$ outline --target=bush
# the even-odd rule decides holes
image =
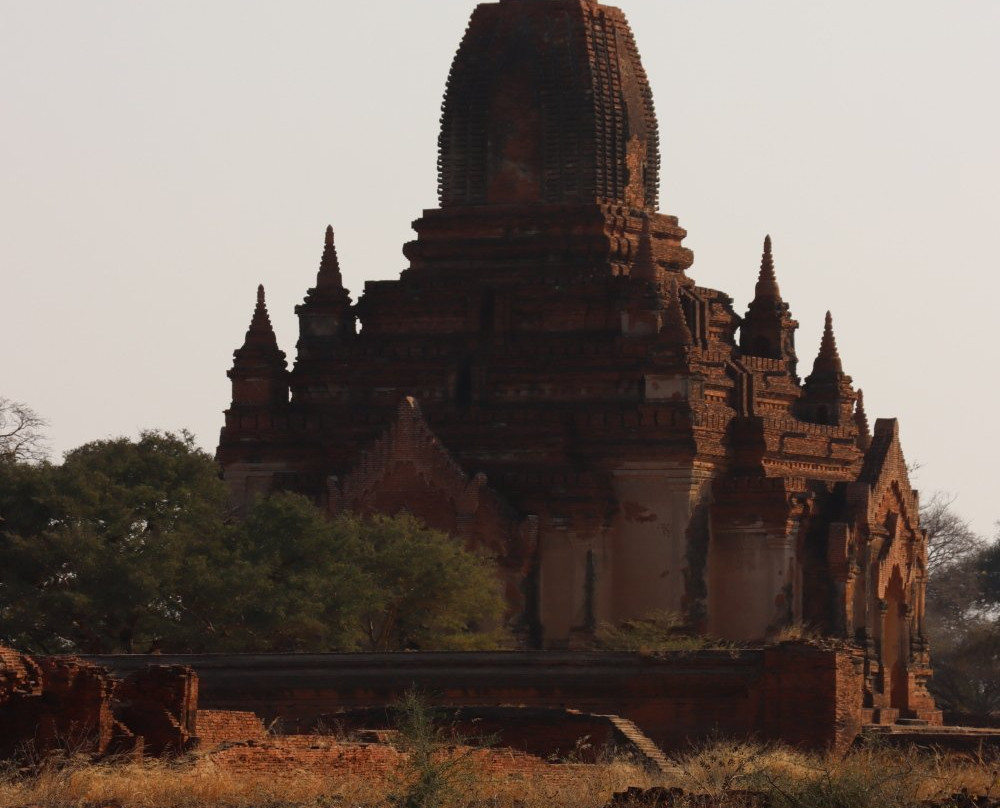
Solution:
[[[467,792],[472,783],[473,775],[470,756],[473,750],[468,740],[453,733],[449,735],[435,721],[433,711],[423,696],[415,691],[407,691],[396,707],[396,727],[399,734],[397,742],[401,750],[408,753],[408,763],[403,773],[400,792],[390,796],[390,804],[397,808],[440,808],[457,803],[461,794]]]

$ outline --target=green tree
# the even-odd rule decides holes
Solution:
[[[433,650],[463,650],[497,648],[509,641],[502,624],[504,605],[495,564],[463,547],[460,541],[441,532],[428,529],[412,516],[404,515],[392,517],[378,515],[366,521],[352,516],[342,516],[333,523],[344,551],[355,554],[353,561],[366,577],[366,588],[359,612],[364,649],[372,652],[410,649]]]
[[[506,636],[501,629],[503,605],[495,567],[444,534],[427,529],[411,517],[360,519],[347,515],[331,521],[305,497],[280,493],[257,501],[241,523],[226,519],[226,490],[213,459],[194,445],[191,435],[145,431],[136,442],[125,438],[92,442],[69,452],[61,466],[0,461],[0,558],[0,641],[31,651],[104,653],[161,650],[170,652],[385,650],[496,647]]]
[[[355,562],[357,552],[352,547],[354,537],[341,535],[323,513],[302,495],[280,493],[254,503],[246,517],[230,534],[228,559],[234,573],[224,584],[211,590],[198,609],[213,623],[213,648],[233,648],[244,651],[315,651],[352,650],[360,643],[358,613],[368,581]],[[185,600],[195,604],[195,592]],[[211,564],[205,569],[211,579]]]
[[[202,576],[192,572],[184,576],[192,591],[181,598],[189,615],[202,615],[192,622],[209,648],[251,651],[380,651],[496,647],[504,642],[507,634],[500,628],[504,609],[494,564],[466,550],[458,540],[427,528],[410,516],[361,518],[345,514],[331,521],[309,500],[297,494],[281,493],[257,501],[228,537],[227,563],[231,571],[223,584],[212,582],[212,564],[206,562]]]
[[[62,466],[41,467],[32,486],[44,495],[32,506],[30,497],[7,503],[8,511],[18,514],[13,524],[3,523],[0,549],[6,562],[0,585],[0,628],[5,640],[31,650],[80,650],[92,653],[144,650],[154,641],[169,633],[179,620],[177,586],[190,543],[207,536],[218,537],[223,531],[225,491],[212,458],[196,448],[191,435],[144,431],[136,442],[124,438],[91,442],[68,453]],[[22,466],[13,474],[25,484],[29,474]],[[31,512],[46,515],[31,524]]]

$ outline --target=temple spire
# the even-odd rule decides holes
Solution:
[[[797,361],[794,344],[794,332],[798,325],[791,317],[788,305],[782,300],[776,277],[771,238],[768,234],[765,238],[755,294],[741,325],[740,348],[745,355],[762,357],[784,361],[789,374],[795,377]]]
[[[256,305],[246,336],[244,344],[244,349],[253,347],[258,348],[278,348],[277,340],[267,311],[264,285],[258,285]]]
[[[270,406],[288,403],[287,365],[285,353],[280,350],[267,310],[264,286],[258,285],[256,305],[243,345],[234,352],[234,365],[227,375],[232,380],[233,396],[233,406]]]
[[[813,371],[805,381],[803,398],[800,403],[800,409],[805,419],[813,423],[846,426],[855,421],[855,403],[858,394],[853,389],[851,377],[844,373],[833,330],[832,315],[827,311],[819,352],[814,362]]]
[[[781,301],[780,290],[776,278],[774,262],[772,252],[772,242],[769,234],[765,238],[759,275],[755,291],[755,299],[768,298]]]
[[[355,321],[349,293],[344,287],[332,225],[328,225],[325,232],[324,245],[315,287],[308,290],[304,302],[295,308],[299,321],[300,337],[297,346],[297,367],[301,370],[308,361],[330,356],[334,343],[352,337],[355,331]]]
[[[824,331],[821,341],[819,352],[814,363],[813,375],[826,374],[836,375],[843,374],[843,369],[841,359],[839,355],[833,330],[833,324],[831,312],[827,311],[825,321]]]
[[[342,289],[343,283],[339,261],[334,241],[334,232],[332,226],[328,224],[325,235],[325,243],[318,274],[316,288],[321,289],[335,288]]]

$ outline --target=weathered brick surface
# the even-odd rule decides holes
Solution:
[[[11,699],[39,694],[41,690],[41,670],[31,658],[7,647],[0,646],[0,706]]]
[[[857,649],[825,649],[797,643],[784,643],[764,651],[764,681],[762,735],[768,738],[811,748],[829,748],[844,752],[856,739],[864,722],[861,694],[863,682],[864,655]]]
[[[207,754],[214,763],[231,771],[238,772],[268,773],[277,776],[288,776],[303,772],[325,773],[336,771],[349,775],[383,776],[401,769],[406,757],[393,747],[385,744],[346,744],[317,735],[312,736],[280,736],[261,741],[232,744]]]
[[[194,733],[198,696],[198,679],[191,667],[158,665],[159,659],[153,656],[148,666],[139,666],[120,678],[113,677],[107,668],[76,657],[30,657],[0,645],[0,758],[31,749],[37,755],[60,749],[97,755],[140,748],[147,754],[181,753],[189,746]],[[239,738],[249,737],[240,731]]]
[[[268,738],[268,733],[260,718],[254,712],[240,711],[208,710],[199,709],[197,713],[197,737],[199,749],[211,749],[227,742],[245,742],[250,741],[259,742]]]
[[[198,697],[198,679],[189,666],[177,666],[152,665],[132,673],[118,683],[114,695],[114,715],[134,736],[142,738],[144,751],[157,756],[169,751],[179,753],[187,748],[195,734]]]
[[[113,683],[105,670],[72,657],[43,657],[36,660],[42,672],[42,693],[37,697],[17,701],[22,718],[23,740],[32,743],[37,750],[64,747],[76,750],[102,752],[109,747],[115,734],[115,723],[112,707]]]

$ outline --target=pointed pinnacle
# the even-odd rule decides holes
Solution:
[[[334,234],[332,225],[328,225],[326,230],[324,248],[318,273],[316,287],[320,289],[333,288],[343,289],[343,284],[339,262],[334,241]]]
[[[824,373],[843,374],[843,369],[841,359],[839,355],[833,330],[832,316],[829,310],[826,314],[824,331],[819,352],[815,361],[813,373]]]
[[[759,276],[755,291],[755,298],[771,298],[780,300],[780,291],[777,283],[772,252],[772,242],[769,234],[765,238]]]
[[[246,335],[245,346],[254,345],[261,346],[265,345],[277,347],[277,341],[269,317],[266,305],[264,285],[258,285],[256,305],[250,325]]]

